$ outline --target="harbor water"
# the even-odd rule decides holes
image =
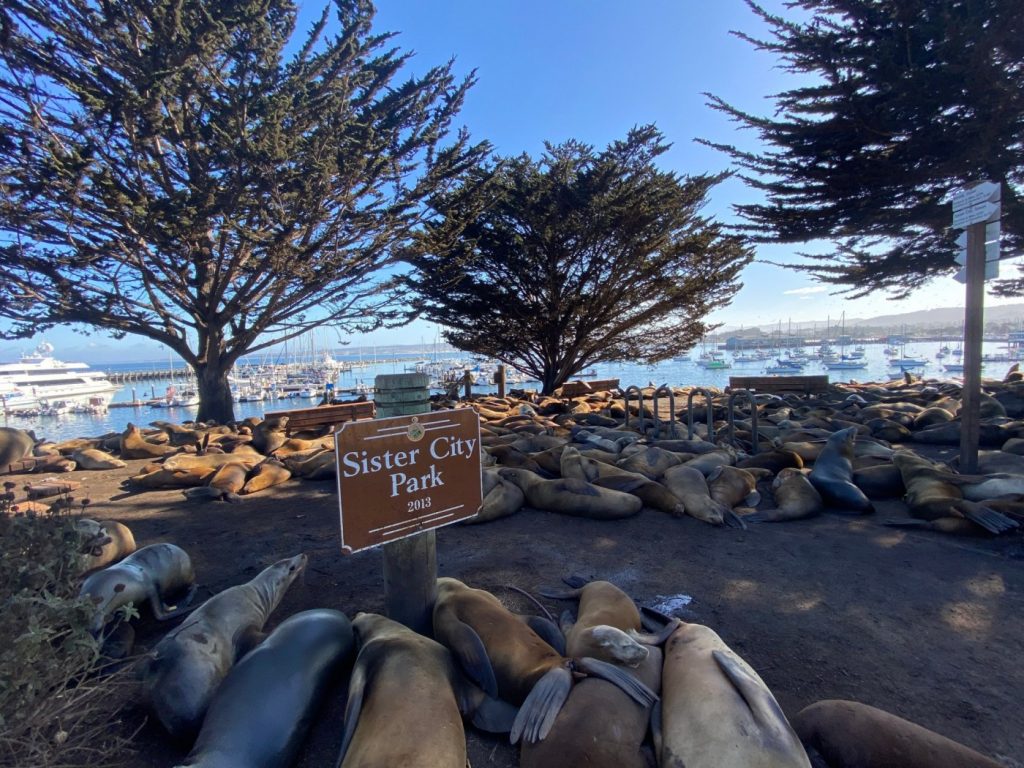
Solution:
[[[168,386],[182,387],[180,372],[177,379],[149,379],[125,383],[113,397],[108,411],[101,413],[72,413],[55,416],[6,416],[5,426],[35,430],[37,437],[55,441],[79,437],[92,437],[124,430],[129,422],[145,427],[157,419],[179,423],[194,420],[197,411],[195,407],[156,408],[148,405],[125,405],[162,397]],[[622,363],[595,364],[589,373],[596,379],[619,378],[620,387],[653,385],[727,387],[730,376],[765,376],[765,368],[776,360],[751,363],[732,363],[729,369],[709,369],[701,367],[695,361],[701,350],[691,352],[692,360],[670,360],[651,366]],[[395,355],[387,362],[368,362],[338,353],[336,360],[352,363],[355,368],[340,373],[335,385],[339,397],[372,387],[376,375],[406,372],[422,355]],[[831,382],[884,382],[900,370],[891,366],[882,344],[869,344],[864,347],[865,368],[854,370],[829,370],[813,359],[797,375],[828,374]],[[927,365],[912,371],[926,378],[959,380],[960,374],[945,373],[941,364],[959,362],[956,358],[935,359],[940,345],[929,343],[907,343],[903,351],[905,356],[926,359]],[[313,399],[268,399],[255,402],[236,402],[234,408],[235,418],[262,417],[266,412],[314,406],[320,401]],[[150,372],[161,367],[159,362],[92,366],[110,373]],[[982,377],[1002,379],[1012,362],[988,362],[982,369]],[[983,355],[1005,355],[1006,351],[1000,342],[985,342]],[[454,364],[469,357],[454,354],[438,358],[437,362]],[[474,395],[496,392],[493,385],[473,387]],[[509,388],[537,389],[539,384],[510,384]],[[724,353],[724,359],[732,362],[732,354]],[[807,348],[808,355],[815,350]]]

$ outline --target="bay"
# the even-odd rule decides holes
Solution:
[[[182,369],[178,368],[176,381],[169,378],[134,382],[125,385],[113,396],[111,408],[104,414],[66,414],[58,416],[5,417],[5,426],[35,430],[37,437],[57,441],[78,437],[92,437],[124,430],[129,422],[145,427],[156,419],[180,423],[195,419],[197,408],[156,408],[148,406],[116,407],[120,404],[162,396],[169,385],[182,386]],[[754,363],[734,363],[731,368],[718,370],[701,368],[695,361],[700,350],[691,353],[692,360],[670,360],[651,366],[627,363],[602,363],[594,365],[591,372],[596,379],[618,378],[621,387],[650,385],[727,387],[730,376],[764,375],[766,366],[776,360]],[[334,355],[336,360],[352,363],[356,368],[341,373],[335,384],[341,396],[353,392],[359,385],[372,387],[375,375],[406,372],[418,360],[425,359],[422,354],[394,355],[388,362],[370,362],[343,353]],[[858,370],[829,371],[816,361],[808,363],[802,374],[828,374],[831,382],[885,382],[896,369],[890,366],[882,344],[865,344],[866,368]],[[906,356],[928,359],[927,367],[913,370],[925,378],[954,379],[957,375],[943,372],[942,363],[958,362],[952,356],[940,361],[935,357],[940,345],[935,342],[907,343],[904,350]],[[251,416],[262,418],[266,412],[314,406],[318,400],[283,399],[235,403],[235,418],[241,419]],[[166,362],[142,362],[92,366],[109,372],[168,370]],[[984,364],[983,377],[1002,379],[1012,363],[1006,362]],[[992,341],[984,344],[983,355],[1006,354],[1004,343]],[[436,361],[454,364],[469,357],[453,354],[437,356]],[[491,386],[473,386],[474,394],[494,393],[497,388]],[[536,382],[509,386],[537,389]],[[731,361],[732,353],[725,353],[725,359]],[[811,355],[815,350],[809,347],[805,350]]]

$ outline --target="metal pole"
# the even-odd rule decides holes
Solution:
[[[976,472],[980,431],[979,406],[980,402],[985,268],[985,222],[966,227],[967,238],[964,359],[964,381],[962,390],[961,411],[960,471],[968,474]]]
[[[500,398],[506,398],[506,369],[505,365],[498,365],[495,375],[495,382],[497,386],[497,396]]]
[[[385,609],[388,616],[421,634],[432,636],[432,610],[436,595],[437,563],[435,530],[431,529],[420,534],[383,545],[383,572],[385,592]],[[377,375],[374,381],[377,418],[426,413],[430,411],[429,390],[429,375],[422,373]]]

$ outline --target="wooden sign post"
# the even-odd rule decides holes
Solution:
[[[476,515],[482,502],[479,418],[471,409],[431,412],[427,387],[430,380],[426,374],[378,375],[375,380],[376,419],[346,423],[336,434],[342,550],[347,555],[370,547],[383,546],[386,615],[421,633],[431,635],[431,612],[436,590],[436,528]]]
[[[980,430],[981,359],[983,338],[984,284],[986,277],[986,223],[998,221],[1001,213],[1000,197],[1001,185],[995,182],[984,182],[961,192],[953,198],[953,228],[966,229],[965,300],[964,376],[961,407],[960,471],[966,473],[976,472]],[[995,252],[998,258],[998,244]]]

